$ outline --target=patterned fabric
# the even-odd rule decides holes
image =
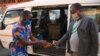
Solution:
[[[12,46],[10,50],[11,50],[11,56],[28,56],[27,50],[27,46],[23,45],[19,42],[19,38],[17,36],[13,35],[17,32],[19,33],[20,37],[27,41],[29,41],[30,33],[31,35],[30,26],[29,25],[25,26],[23,26],[18,23],[17,22],[14,26],[13,31],[12,29],[13,38],[13,42]]]

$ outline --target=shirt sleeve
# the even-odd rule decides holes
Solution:
[[[18,25],[14,25],[12,31],[13,40],[19,39],[18,38],[16,35],[17,34],[19,29]]]
[[[28,25],[28,28],[30,36],[31,36],[32,32],[31,31],[31,25]]]

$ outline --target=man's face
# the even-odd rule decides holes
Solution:
[[[71,14],[77,13],[77,9],[73,6],[71,6],[71,11],[70,9]]]
[[[32,19],[32,14],[30,13],[25,14],[23,16],[23,21],[22,19],[23,24],[27,25],[31,23],[30,22]]]
[[[26,21],[27,19],[31,20],[32,18],[32,14],[30,13],[26,13],[28,14],[24,14],[23,17],[23,21]]]
[[[32,19],[32,13],[29,13],[28,16],[29,19]]]
[[[71,6],[71,11],[70,9],[72,19],[74,20],[78,20],[79,18],[79,11],[76,7],[75,9],[75,6]]]

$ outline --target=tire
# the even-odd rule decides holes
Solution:
[[[0,47],[4,48],[4,47],[2,43],[0,39]]]
[[[9,46],[9,50],[10,49],[13,43],[14,42],[10,42]]]

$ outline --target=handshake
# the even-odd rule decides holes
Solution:
[[[59,41],[57,41],[53,40],[52,43],[42,40],[40,40],[40,45],[44,47],[45,48],[49,48],[50,47],[59,45]]]

